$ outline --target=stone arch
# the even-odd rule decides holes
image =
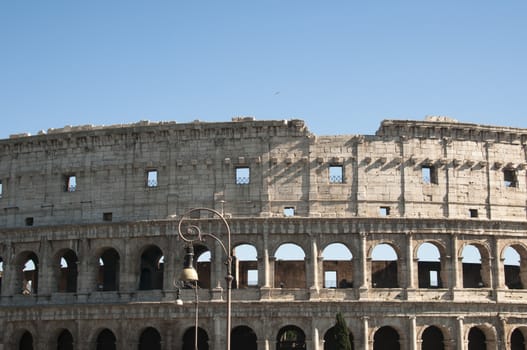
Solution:
[[[142,331],[139,338],[138,346],[138,350],[161,350],[161,336],[158,330],[152,327],[148,327]]]
[[[195,327],[190,327],[184,332],[182,342],[182,350],[195,350]],[[207,332],[202,328],[198,326],[198,333],[197,337],[198,341],[198,350],[209,350],[209,337]]]
[[[482,325],[475,325],[469,328],[466,333],[467,344],[468,344],[467,350],[477,350],[494,349],[495,347],[497,335],[495,330],[493,326],[489,324]]]
[[[510,289],[525,289],[527,285],[527,248],[521,243],[514,242],[504,247],[501,253],[501,261],[503,261],[504,281],[506,287]],[[516,258],[515,261],[510,261],[513,254]]]
[[[487,288],[491,286],[491,279],[490,258],[489,249],[485,245],[478,242],[468,242],[460,248],[460,255],[462,259],[463,288]]]
[[[399,267],[400,253],[394,244],[386,242],[381,242],[370,248],[369,255],[371,267],[371,282],[373,288],[397,288],[400,286],[399,281]]]
[[[306,335],[302,329],[294,325],[290,325],[283,327],[278,331],[276,341],[276,350],[302,350],[306,349]]]
[[[418,284],[419,288],[444,288],[445,286],[446,275],[447,269],[445,265],[446,261],[445,256],[446,256],[444,246],[434,241],[424,241],[416,246],[414,255],[417,259]]]
[[[326,331],[324,335],[324,345],[323,349],[326,350],[332,350],[336,348],[335,339],[336,328],[333,326]],[[354,350],[354,339],[352,331],[348,328],[349,335],[349,339],[351,346],[351,350]]]
[[[96,349],[97,350],[116,350],[116,346],[117,340],[114,333],[110,330],[110,329],[106,328],[100,331],[97,336],[95,341]]]
[[[305,250],[299,245],[295,243],[291,243],[287,242],[280,245],[275,251],[274,255],[275,259],[274,268],[275,273],[274,280],[274,286],[282,288],[306,288],[307,283],[306,272],[306,257]]]
[[[34,252],[30,251],[25,251],[20,253],[15,260],[15,265],[17,269],[15,287],[21,294],[26,295],[38,294],[39,261],[38,256]]]
[[[119,291],[120,269],[120,256],[118,252],[115,248],[109,247],[101,248],[97,257],[99,267],[97,273],[97,291]]]
[[[232,284],[233,288],[241,288],[254,287],[258,286],[258,251],[254,245],[246,243],[241,243],[234,246],[232,251],[233,259],[233,270],[234,279]]]
[[[323,280],[323,288],[353,288],[353,256],[351,251],[344,243],[336,242],[326,245],[321,254],[323,262],[322,264]]]
[[[139,279],[139,290],[146,290],[163,289],[164,265],[164,256],[162,250],[156,245],[148,245],[142,249],[140,260]]]
[[[78,265],[79,261],[76,253],[71,249],[62,249],[56,253],[53,259],[53,274],[55,281],[55,291],[63,293],[72,293],[77,292],[78,270]]]
[[[18,341],[18,349],[21,350],[33,350],[34,348],[34,342],[33,335],[28,331],[26,330],[22,332],[20,337]]]
[[[233,328],[231,332],[231,350],[257,350],[257,338],[256,334],[253,329],[247,326],[238,326]]]
[[[439,327],[432,325],[425,328],[421,335],[421,350],[444,350],[445,346],[445,338],[443,332]]]
[[[73,350],[74,348],[74,339],[72,333],[67,329],[62,329],[58,334],[56,340],[56,349],[59,350]]]
[[[383,326],[375,331],[373,338],[373,350],[388,350],[386,349],[395,350],[400,350],[400,336],[397,330],[390,326]]]
[[[514,328],[510,334],[509,343],[510,341],[510,349],[513,350],[525,350],[527,344],[526,343],[527,327],[521,326],[523,327]]]

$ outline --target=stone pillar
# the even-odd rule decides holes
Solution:
[[[320,349],[320,345],[319,330],[314,326],[313,325],[312,334],[312,349],[314,350],[318,350]]]
[[[370,347],[369,334],[369,318],[368,316],[364,316],[362,317],[363,325],[363,336],[362,334],[363,340],[363,348],[364,350],[368,350],[372,347]]]
[[[456,350],[464,350],[465,348],[464,329],[464,319],[462,316],[458,316],[460,317],[457,317],[457,336],[456,343],[457,345]]]
[[[319,278],[319,259],[318,248],[316,240],[312,238],[311,243],[311,259],[306,259],[306,261],[310,261],[312,264],[306,264],[307,271],[310,271],[307,276],[311,275],[311,277],[308,281],[308,286],[311,288],[309,289],[318,291],[320,287]]]
[[[258,337],[257,344],[257,348],[261,350],[270,350],[269,341],[268,339],[259,339]]]
[[[499,242],[497,238],[493,236],[492,243],[492,248],[491,246],[493,258],[491,261],[493,262],[493,270],[494,277],[492,278],[493,282],[492,288],[497,289],[505,289],[505,280],[504,261],[504,257],[500,256],[500,251]]]
[[[459,267],[462,262],[462,257],[458,257],[458,240],[456,235],[452,235],[451,240],[451,273],[450,277],[452,289],[462,288],[462,273],[458,272],[463,270]]]
[[[418,350],[417,346],[416,331],[416,316],[410,316],[409,319],[409,337],[408,335],[409,350]],[[402,345],[401,348],[403,348]]]
[[[225,345],[226,339],[226,331],[224,323],[227,321],[220,319],[226,315],[219,316],[221,315],[215,315],[213,319],[214,324],[214,328],[213,333],[211,338],[213,339],[212,349],[216,350],[217,349],[222,349],[226,347]]]
[[[416,270],[414,265],[416,261],[414,261],[413,252],[413,238],[411,232],[406,232],[406,256],[407,254],[406,261],[407,267],[406,271],[407,275],[406,282],[406,288],[411,289],[416,289],[414,272]]]
[[[370,277],[369,275],[370,271],[370,267],[368,262],[367,253],[368,255],[366,242],[367,240],[367,233],[361,231],[360,237],[359,264],[359,274],[357,284],[361,290],[367,291],[369,288],[369,283]]]

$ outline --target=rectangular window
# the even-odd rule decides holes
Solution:
[[[469,209],[469,216],[472,218],[477,218],[478,216],[478,210],[476,209]]]
[[[71,174],[69,175],[65,175],[65,192],[75,192],[77,184],[76,183],[76,175]]]
[[[0,181],[0,198],[2,198],[3,194],[3,187],[1,179]]]
[[[248,270],[247,273],[247,285],[250,286],[257,286],[258,284],[258,270]]]
[[[383,216],[389,216],[390,214],[390,207],[382,206],[384,207],[380,207],[380,215]]]
[[[284,210],[284,216],[289,217],[293,217],[295,214],[295,208],[293,207],[285,207]]]
[[[336,271],[325,271],[324,274],[324,287],[327,288],[336,288],[337,286],[337,275]]]
[[[235,180],[237,185],[246,185],[250,183],[250,168],[248,167],[237,167],[235,176],[236,176]]]
[[[332,183],[343,183],[343,178],[344,180],[343,173],[343,166],[341,165],[330,165],[329,168],[329,182]]]
[[[158,171],[156,170],[148,170],[147,173],[147,177],[146,186],[149,188],[154,188],[158,186]]]
[[[33,217],[29,217],[25,218],[25,225],[28,226],[33,226],[34,222],[34,221]]]
[[[429,165],[423,165],[421,169],[422,171],[422,179],[423,183],[428,184],[436,184],[438,183],[437,174],[437,170],[435,166]]]
[[[505,187],[517,187],[518,185],[516,171],[511,169],[505,169],[503,170],[504,176],[504,183]]]
[[[104,213],[103,214],[103,221],[110,222],[112,221],[113,216],[112,212],[106,212]]]
[[[430,280],[430,287],[437,287],[439,286],[438,281],[438,271],[431,270],[430,272],[429,270],[430,276],[429,275]]]

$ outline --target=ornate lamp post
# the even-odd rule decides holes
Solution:
[[[202,242],[209,237],[216,241],[222,248],[226,256],[227,273],[225,278],[226,282],[227,296],[227,311],[226,334],[226,349],[230,350],[231,336],[231,292],[233,276],[232,275],[232,265],[231,234],[229,225],[223,215],[214,209],[206,208],[195,208],[186,212],[181,218],[178,224],[178,233],[180,238],[189,245],[187,247],[192,247],[195,242]],[[218,233],[212,233],[202,232],[201,228],[191,219],[191,214],[202,211],[211,213],[220,220],[226,231],[226,244],[218,237]],[[192,267],[192,261],[188,262],[187,259],[193,259],[193,255],[187,251],[184,268],[181,276],[181,280],[186,281],[193,281],[196,283],[195,287],[197,288],[197,282],[198,278],[196,270]],[[197,348],[197,340],[195,340],[195,345]],[[196,335],[197,333],[197,323],[196,325]]]

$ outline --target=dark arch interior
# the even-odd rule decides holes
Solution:
[[[184,333],[183,338],[183,345],[182,350],[194,350],[195,348],[194,343],[195,345],[195,327],[191,327]],[[209,338],[207,332],[201,328],[198,327],[198,350],[209,350],[209,343],[208,345]]]
[[[485,335],[482,330],[476,327],[472,327],[470,331],[468,337],[468,350],[486,350],[486,339]]]
[[[255,332],[250,328],[246,326],[240,326],[233,329],[231,333],[231,350],[257,350],[257,338]]]
[[[444,338],[442,332],[439,328],[434,326],[430,326],[423,332],[422,337],[422,350],[444,350]]]
[[[99,266],[98,285],[98,290],[103,291],[114,291],[118,290],[119,268],[119,255],[115,249],[106,249],[100,257],[103,265]]]
[[[277,343],[276,350],[285,350],[302,349],[306,349],[305,338],[305,333],[299,328],[295,326],[286,326],[281,329],[278,334],[277,339]]]
[[[399,350],[400,348],[399,339],[399,335],[396,330],[388,326],[384,326],[377,330],[374,336],[374,343],[373,350]]]
[[[163,254],[160,248],[156,246],[151,246],[145,250],[141,256],[140,278],[139,287],[140,290],[144,290],[163,289],[163,264],[160,260]]]
[[[27,331],[25,331],[21,337],[20,339],[19,346],[19,350],[33,350],[33,338],[31,334]]]
[[[73,337],[71,333],[67,330],[63,330],[59,335],[57,341],[57,350],[73,350]]]
[[[142,333],[139,340],[139,350],[161,350],[161,337],[159,333],[156,329],[150,327],[146,329],[142,332]]]
[[[97,345],[96,349],[99,350],[116,350],[116,340],[115,336],[112,331],[108,330],[109,329],[104,329],[104,330],[100,332],[97,338],[96,345]]]
[[[512,334],[511,337],[511,350],[525,350],[525,339],[523,334],[519,329],[515,329]]]

